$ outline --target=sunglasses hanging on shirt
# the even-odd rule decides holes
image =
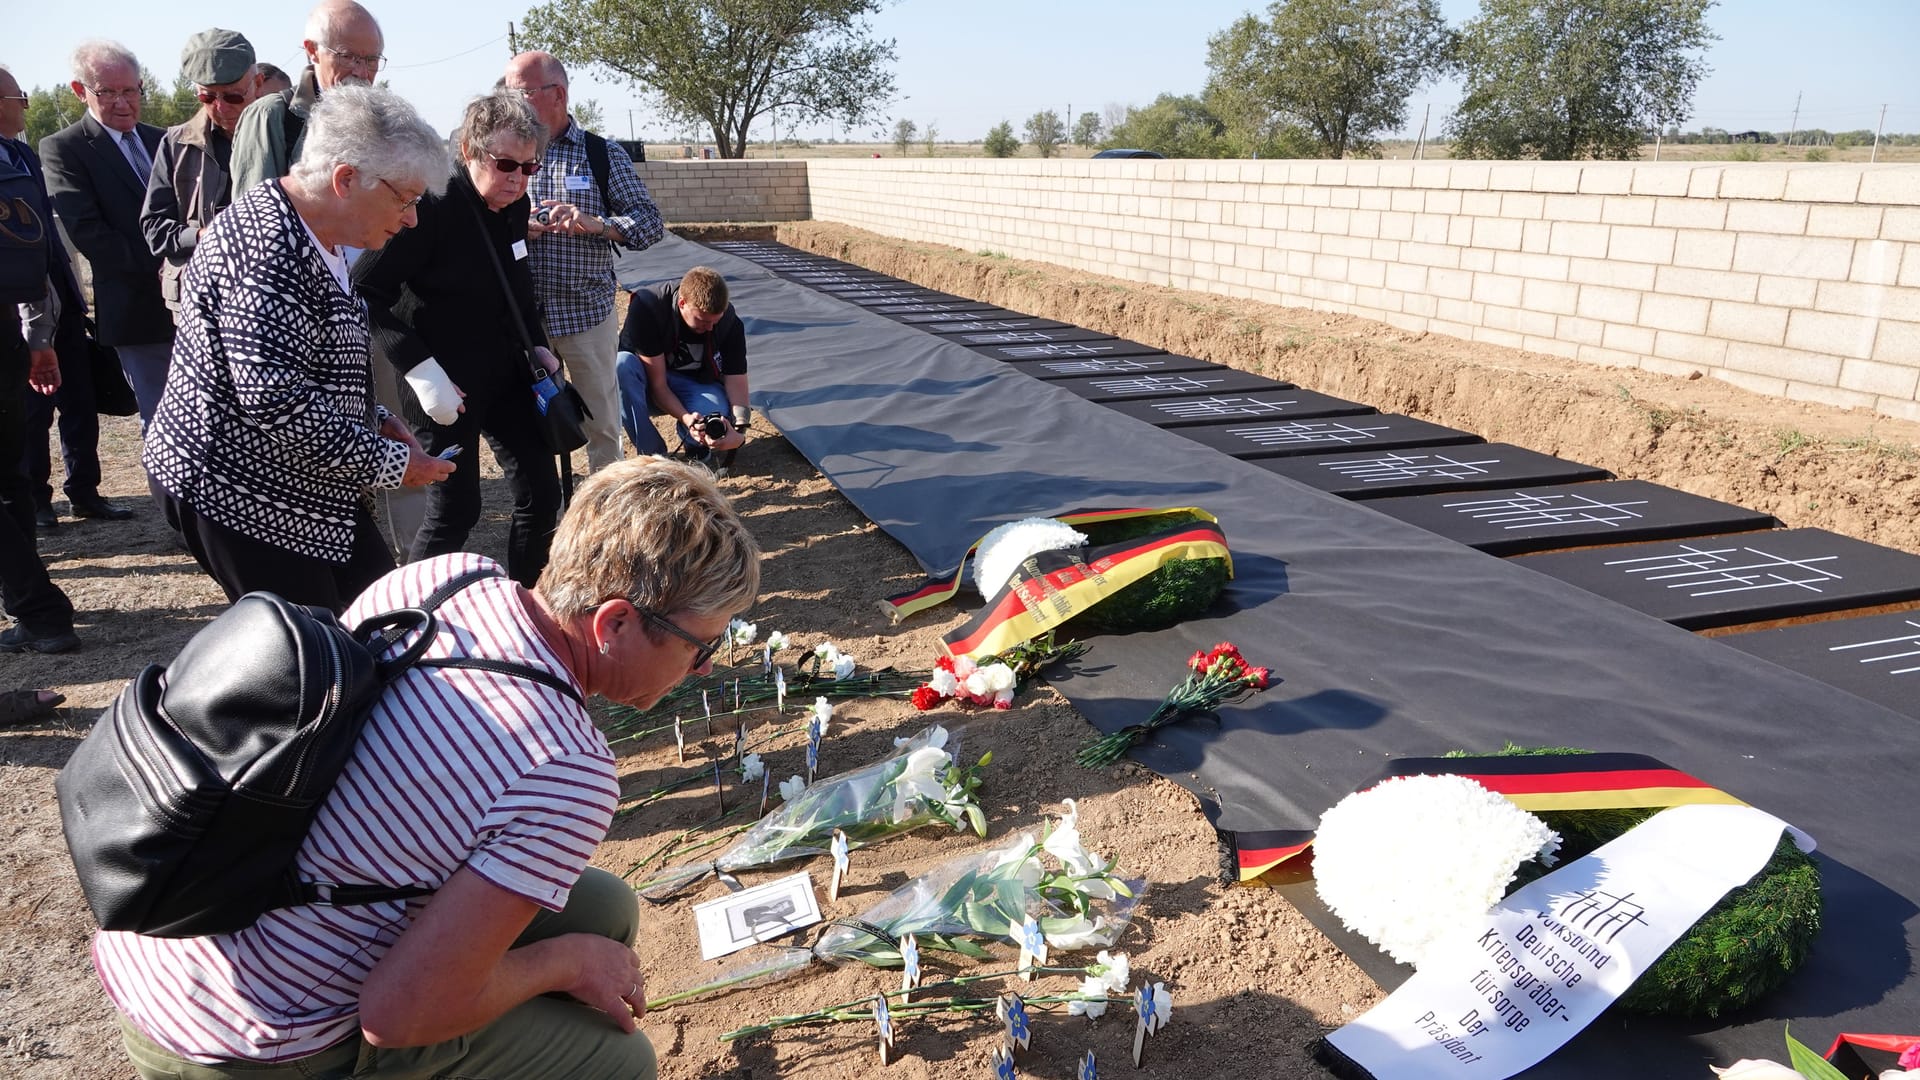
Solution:
[[[538,161],[519,161],[494,154],[490,151],[482,151],[491,159],[495,168],[502,173],[510,173],[517,170],[529,177],[535,175],[542,167],[542,163]]]

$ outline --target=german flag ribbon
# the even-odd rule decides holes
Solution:
[[[965,567],[979,547],[980,540],[976,540],[967,550],[951,574],[933,576],[916,589],[880,601],[893,624],[913,615],[946,602],[958,592],[964,578]],[[1070,525],[1187,513],[1197,514],[1210,522],[1215,521],[1211,514],[1193,507],[1174,508],[1143,508],[1083,509],[1052,516],[1054,520]]]
[[[1462,775],[1505,797],[1525,811],[1544,811],[1666,807],[1704,803],[1746,805],[1741,800],[1649,756],[1629,753],[1578,753],[1563,754],[1394,759],[1380,775],[1358,790],[1366,790],[1390,778],[1420,775]],[[1238,880],[1245,884],[1299,856],[1312,845],[1312,830],[1235,831],[1231,837]]]
[[[1068,619],[1173,561],[1224,558],[1231,575],[1231,557],[1222,531],[1209,518],[1165,531],[1090,549],[1041,552],[1027,559],[987,605],[944,639],[949,654],[977,659],[998,654],[1050,631]]]

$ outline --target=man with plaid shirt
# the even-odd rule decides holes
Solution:
[[[621,459],[621,412],[615,361],[619,325],[614,313],[614,244],[641,250],[662,239],[662,218],[625,153],[614,148],[604,196],[590,161],[589,140],[600,140],[571,121],[566,70],[553,55],[536,51],[517,54],[507,65],[502,84],[525,98],[551,135],[541,171],[531,178],[529,194],[537,209],[528,229],[532,271],[541,302],[550,349],[560,357],[593,417],[586,423],[588,467],[593,472]]]

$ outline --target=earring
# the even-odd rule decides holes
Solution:
[[[610,655],[610,643],[604,640],[599,643],[599,655],[606,656]]]

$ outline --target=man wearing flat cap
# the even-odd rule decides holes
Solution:
[[[202,234],[232,198],[229,169],[235,128],[243,111],[254,99],[257,82],[254,50],[246,38],[235,31],[213,28],[193,35],[181,53],[181,77],[193,85],[202,106],[194,116],[168,130],[158,147],[140,218],[140,226],[152,253],[164,260],[161,270],[161,293],[168,308],[178,314],[180,277]]]

